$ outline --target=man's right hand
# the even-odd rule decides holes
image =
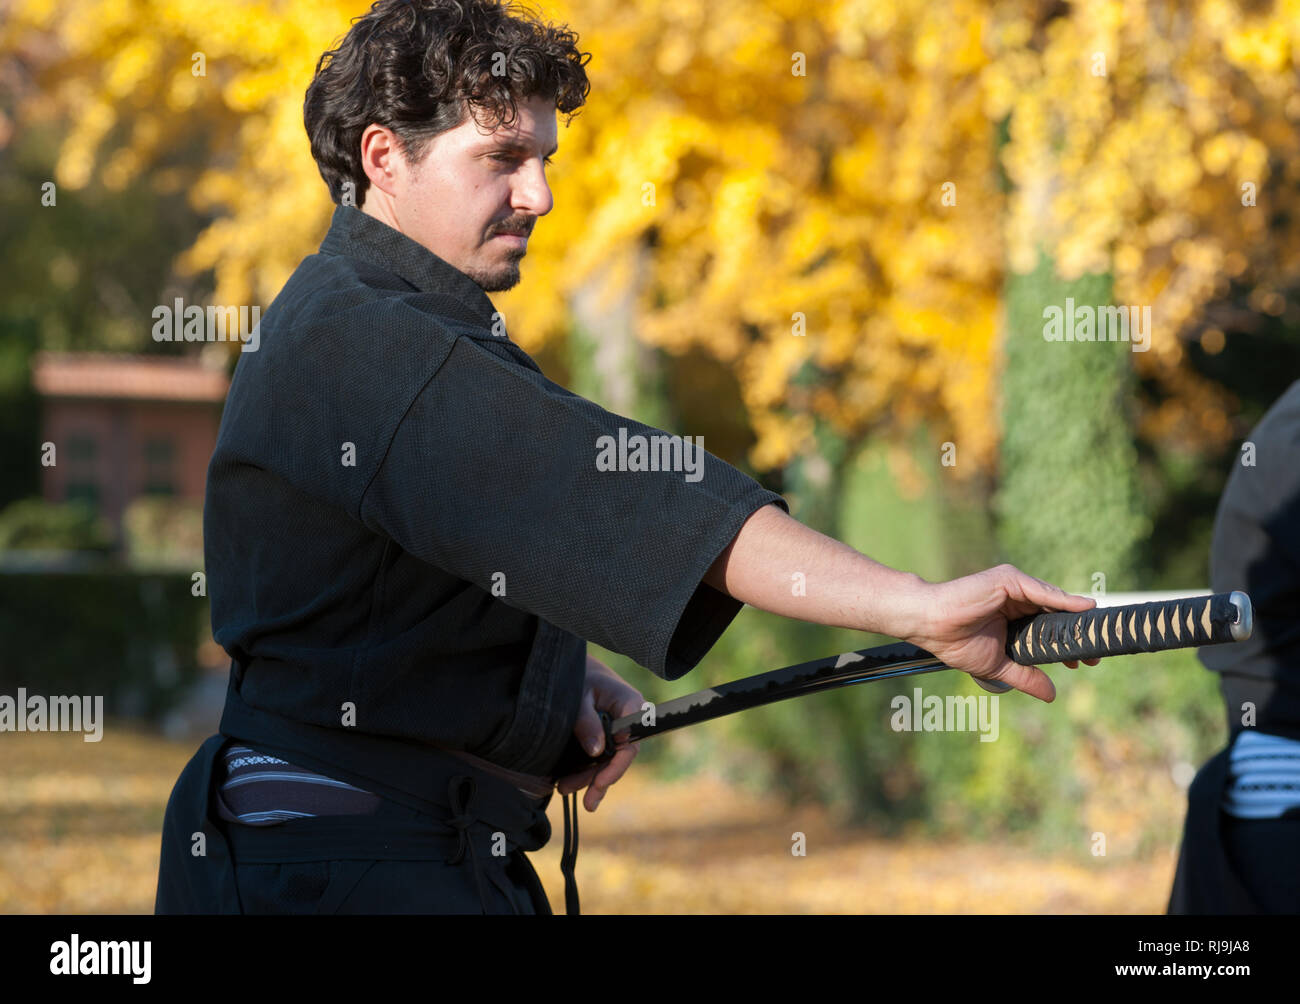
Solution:
[[[971,575],[938,584],[921,581],[905,600],[901,638],[930,652],[948,665],[981,678],[1000,681],[1049,703],[1055,698],[1055,687],[1049,676],[1037,667],[1020,665],[1008,658],[1005,652],[1008,621],[1050,610],[1081,611],[1095,607],[1094,599],[1067,593],[1055,586],[1026,574],[1008,563]],[[1066,661],[1065,666],[1076,669],[1078,661]],[[1096,666],[1099,660],[1090,659],[1083,662]]]

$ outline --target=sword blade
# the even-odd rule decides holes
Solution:
[[[736,712],[799,696],[875,680],[928,673],[951,668],[921,648],[900,642],[824,657],[708,688],[654,705],[652,717],[649,711],[636,712],[612,721],[606,712],[599,713],[606,737],[605,750],[594,759],[573,740],[552,774],[557,779],[612,760],[616,734],[627,732],[631,742]],[[1011,688],[994,681],[975,681],[986,688],[999,693]]]
[[[708,688],[654,705],[652,710],[630,714],[611,722],[609,732],[615,734],[627,731],[633,741],[744,710],[791,698],[868,681],[937,671],[949,668],[929,653],[912,645],[897,643],[822,658]]]

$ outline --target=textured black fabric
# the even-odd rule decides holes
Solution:
[[[689,481],[682,471],[598,471],[598,437],[658,433],[556,386],[508,337],[486,294],[464,274],[400,233],[351,207],[339,206],[319,254],[305,258],[263,317],[258,350],[240,356],[206,482],[205,554],[214,636],[234,659],[228,712],[237,704],[241,727],[221,730],[266,750],[249,709],[320,728],[308,747],[281,748],[292,760],[379,792],[416,785],[411,758],[393,754],[359,780],[351,740],[379,736],[464,750],[511,770],[545,775],[568,741],[578,712],[588,639],[625,654],[663,678],[675,680],[698,663],[743,605],[701,582],[704,573],[756,508],[785,500],[705,451],[702,480]]]
[[[228,740],[218,733],[205,740],[183,769],[169,797],[164,815],[155,906],[155,914],[241,914],[229,845],[213,802],[214,782],[220,748]]]
[[[1215,593],[1239,589],[1249,593],[1254,610],[1253,637],[1243,642],[1200,649],[1199,657],[1206,667],[1220,674],[1230,736],[1242,730],[1243,704],[1250,701],[1255,706],[1255,727],[1263,732],[1300,739],[1300,384],[1298,380],[1276,401],[1245,440],[1254,446],[1253,466],[1244,464],[1240,453],[1217,509],[1211,552],[1211,588]]]
[[[1240,454],[1217,509],[1211,552],[1211,588],[1215,593],[1241,589],[1251,597],[1254,616],[1253,636],[1244,642],[1201,648],[1198,655],[1207,668],[1219,673],[1230,736],[1229,745],[1206,763],[1196,775],[1188,792],[1188,810],[1168,912],[1182,914],[1295,913],[1300,907],[1300,821],[1293,810],[1280,819],[1239,820],[1222,811],[1221,805],[1228,782],[1231,742],[1243,729],[1243,704],[1254,704],[1254,727],[1264,733],[1300,739],[1300,384],[1298,380],[1276,401],[1246,439],[1254,448],[1253,459]]]
[[[1214,756],[1198,772],[1188,790],[1188,807],[1175,877],[1167,912],[1171,914],[1300,914],[1300,810],[1292,809],[1280,819],[1237,819],[1221,811],[1220,804],[1228,777],[1229,749],[1224,749]]]
[[[1223,840],[1224,830],[1232,821],[1219,807],[1227,777],[1228,753],[1226,748],[1207,762],[1196,774],[1188,790],[1188,807],[1173,886],[1167,910],[1169,914],[1206,914],[1229,915],[1255,914],[1261,912],[1259,903],[1243,883],[1236,864],[1226,853]]]
[[[244,914],[530,914],[551,912],[544,894],[537,903],[518,869],[519,850],[505,843],[499,856],[492,853],[492,826],[475,821],[455,836],[446,833],[446,823],[392,802],[381,801],[378,811],[370,818],[301,819],[284,825],[294,829],[293,839],[268,846],[270,833],[233,824],[226,831],[232,848],[235,880]]]
[[[1237,819],[1225,817],[1223,835],[1225,853],[1240,875],[1243,885],[1250,889],[1262,913],[1273,915],[1300,915],[1300,816],[1293,808],[1288,815],[1278,819]]]
[[[550,914],[549,908],[539,909],[523,882],[507,867],[499,868],[487,888],[488,910],[480,909],[480,896],[467,865],[452,865],[437,861],[347,860],[236,865],[236,878],[245,913],[256,915],[378,915],[407,914],[425,915],[468,914]]]
[[[156,914],[409,913],[551,913],[547,897],[525,853],[543,846],[551,833],[545,811],[550,796],[540,802],[527,798],[507,783],[443,753],[439,761],[425,760],[434,776],[429,788],[442,796],[428,803],[383,800],[375,814],[296,819],[273,827],[253,827],[224,821],[218,809],[219,750],[228,739],[219,733],[205,741],[183,770],[166,807],[155,907]]]

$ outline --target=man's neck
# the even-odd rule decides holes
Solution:
[[[365,198],[359,210],[369,216],[387,225],[400,233],[402,232],[397,220],[391,201],[381,192],[371,193],[380,197],[369,197]]]

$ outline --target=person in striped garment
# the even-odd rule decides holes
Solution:
[[[1272,406],[1248,437],[1218,505],[1211,549],[1211,586],[1217,592],[1242,589],[1251,596],[1256,624],[1251,639],[1234,645],[1201,648],[1200,658],[1207,668],[1220,674],[1230,736],[1228,745],[1200,769],[1188,791],[1189,808],[1168,912],[1172,914],[1300,914],[1300,381],[1296,381]]]

